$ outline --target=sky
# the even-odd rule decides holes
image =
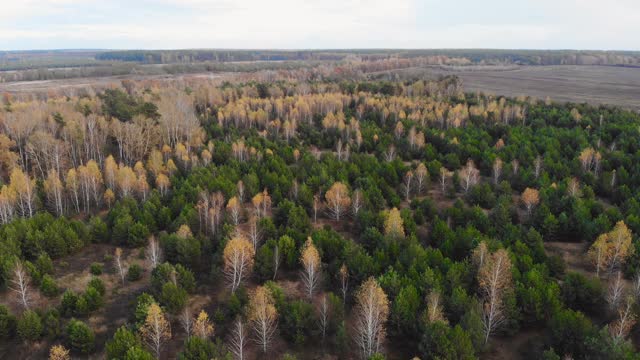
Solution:
[[[640,50],[640,0],[351,0],[2,0],[0,15],[0,50],[57,49],[180,49],[184,48],[289,49],[385,48],[480,48]]]

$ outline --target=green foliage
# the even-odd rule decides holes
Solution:
[[[0,305],[0,339],[5,339],[9,338],[14,335],[16,328],[16,318],[9,312],[8,308],[4,305]]]
[[[137,264],[133,264],[128,268],[127,275],[127,280],[132,281],[136,281],[140,279],[141,279],[143,270],[141,266]]]
[[[178,356],[178,360],[194,360],[209,359],[232,360],[233,358],[232,354],[228,351],[224,345],[219,339],[215,342],[209,340],[193,336],[188,338],[185,342],[183,350]]]
[[[44,275],[40,283],[40,290],[45,296],[49,297],[53,297],[57,296],[60,290],[59,289],[55,280],[49,275]]]
[[[142,347],[139,344],[128,349],[126,353],[122,359],[125,360],[151,360],[155,359],[154,356]]]
[[[98,276],[102,274],[103,272],[103,265],[104,264],[95,262],[90,265],[90,273],[93,275]]]
[[[474,349],[469,335],[459,325],[452,328],[441,322],[435,322],[427,325],[419,345],[421,355],[421,359],[475,359]]]
[[[82,354],[88,354],[93,352],[95,344],[95,336],[90,327],[83,322],[78,320],[72,319],[66,327],[66,334],[69,346],[72,351]]]
[[[17,323],[17,333],[20,338],[25,341],[34,341],[40,339],[42,335],[43,331],[43,326],[42,321],[40,317],[37,313],[32,310],[26,310],[18,320]]]
[[[188,296],[186,290],[183,289],[171,282],[168,282],[163,285],[160,297],[160,302],[163,307],[165,307],[168,312],[174,315],[184,308]]]
[[[115,359],[120,359],[124,358],[128,351],[130,349],[140,345],[140,343],[134,332],[130,330],[124,326],[119,327],[113,335],[113,338],[106,343],[105,347],[107,358],[108,360]]]
[[[604,310],[605,301],[604,300],[604,292],[600,280],[593,278],[588,278],[580,273],[570,272],[565,277],[562,283],[561,290],[562,299],[569,308],[586,312],[592,314],[597,314]]]

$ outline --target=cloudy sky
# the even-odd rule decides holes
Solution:
[[[5,0],[0,10],[0,50],[93,48],[133,49],[204,48],[533,48],[558,49],[611,49],[640,50],[640,0],[353,0]]]

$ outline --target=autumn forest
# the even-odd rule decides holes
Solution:
[[[639,359],[640,329],[635,323],[640,309],[640,114],[619,107],[559,102],[525,96],[503,96],[467,91],[459,77],[418,78],[362,75],[454,60],[420,54],[406,59],[359,59],[347,63],[251,69],[228,76],[124,79],[85,87],[63,87],[42,92],[5,92],[0,100],[0,358],[67,359],[478,359]]]

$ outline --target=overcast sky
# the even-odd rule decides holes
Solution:
[[[603,49],[640,50],[640,0],[353,0],[3,0],[0,9],[0,50],[94,48],[130,49],[209,48],[494,48]]]

